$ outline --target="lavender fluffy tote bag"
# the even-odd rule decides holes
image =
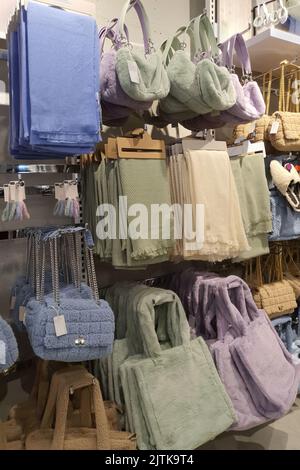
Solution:
[[[100,41],[101,60],[100,65],[100,88],[101,98],[107,103],[114,105],[110,107],[110,114],[112,114],[113,118],[119,119],[124,117],[119,115],[122,114],[121,110],[129,110],[128,116],[131,110],[142,111],[149,109],[152,105],[152,101],[144,102],[135,100],[128,96],[123,90],[120,84],[116,69],[116,58],[117,36],[113,29],[116,24],[119,21],[115,18],[107,28],[102,28],[99,33]],[[103,52],[105,42],[106,38],[112,41],[114,48],[107,52]],[[125,26],[125,30],[128,35],[127,30]]]
[[[221,45],[223,60],[223,64],[228,68],[233,70],[233,56],[235,50],[242,67],[244,79],[246,79],[244,85],[241,84],[238,76],[234,73],[231,74],[232,82],[236,92],[237,98],[236,104],[226,112],[221,114],[226,122],[231,122],[232,116],[233,116],[241,120],[241,122],[250,122],[258,119],[265,113],[266,107],[263,97],[257,82],[252,80],[252,71],[250,59],[245,40],[241,34],[237,34]]]
[[[214,303],[215,311],[210,313],[210,317],[216,316],[218,335],[218,340],[212,348],[220,375],[233,402],[239,421],[233,429],[247,429],[268,420],[278,419],[289,412],[296,398],[299,385],[299,370],[294,366],[292,358],[278,337],[265,313],[257,309],[248,286],[241,280],[235,277],[231,277],[224,280],[218,281],[214,287],[215,295]]]

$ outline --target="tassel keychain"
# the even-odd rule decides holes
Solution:
[[[57,201],[56,205],[55,206],[53,214],[56,216],[64,216],[65,214],[65,193],[64,184],[62,183],[56,183],[55,186],[55,197]]]

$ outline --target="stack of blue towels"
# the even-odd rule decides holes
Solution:
[[[94,18],[48,6],[40,3],[30,2],[27,9],[22,8],[19,13],[19,19],[11,30],[9,38],[9,83],[11,104],[10,111],[10,152],[15,158],[36,159],[71,156],[91,152],[100,139],[99,64],[99,45],[96,22]]]

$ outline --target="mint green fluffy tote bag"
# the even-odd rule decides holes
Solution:
[[[116,69],[118,78],[123,91],[130,97],[135,100],[144,102],[158,100],[162,99],[167,96],[170,90],[170,83],[167,72],[162,61],[162,56],[160,51],[155,51],[151,40],[149,19],[143,6],[140,0],[135,3],[134,7],[138,15],[142,28],[144,40],[144,54],[140,54],[132,49],[128,43],[124,27],[126,14],[131,7],[131,1],[127,0],[124,5],[117,27],[119,32],[119,40],[118,49],[116,55]]]
[[[150,449],[163,450],[193,450],[227,430],[235,420],[234,411],[230,400],[220,380],[213,361],[205,342],[200,338],[191,342],[189,326],[181,302],[173,292],[159,290],[154,303],[153,293],[144,292],[137,296],[131,318],[132,324],[129,333],[128,341],[132,343],[134,334],[143,343],[144,354],[129,357],[120,368],[120,374],[131,430],[137,433],[138,447],[142,450]],[[155,327],[158,312],[166,316],[163,323],[166,329],[166,336],[172,346],[164,350],[159,343]],[[156,310],[162,303],[166,308]]]
[[[188,109],[199,115],[203,115],[216,111],[226,110],[232,107],[236,102],[236,93],[228,70],[224,67],[219,66],[216,62],[219,57],[221,52],[218,48],[213,32],[212,27],[206,15],[202,15],[192,20],[185,31],[190,37],[192,49],[196,51],[193,62],[183,49],[178,46],[178,35],[182,34],[183,28],[178,29],[175,37],[170,39],[162,45],[163,53],[163,59],[167,66],[167,70],[171,85],[170,90],[170,94],[167,99],[162,105],[162,109],[165,113],[178,112],[184,111]],[[185,107],[180,109],[175,101],[182,103]],[[169,99],[170,96],[176,100]]]

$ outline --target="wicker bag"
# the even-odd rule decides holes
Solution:
[[[56,398],[50,391],[44,417],[42,422],[41,429],[35,431],[28,436],[26,440],[26,450],[136,450],[136,437],[128,433],[109,430],[104,404],[101,393],[99,382],[90,374],[85,371],[79,370],[71,374],[60,374],[59,381],[59,385],[56,390]],[[81,418],[85,424],[92,422],[93,427],[70,427],[67,421],[69,406],[70,408],[70,398],[76,391],[81,391],[85,396],[85,400],[82,400],[82,410]],[[51,429],[52,418],[55,413],[55,424],[54,429]],[[93,409],[95,417],[93,424],[92,415]],[[91,401],[86,400],[90,393]]]
[[[280,87],[278,112],[274,113],[270,122],[268,131],[269,135],[269,139],[272,145],[276,150],[283,151],[300,151],[300,110],[299,99],[295,102],[293,98],[295,91],[293,91],[293,82],[299,80],[300,76],[299,68],[284,61],[281,65]],[[278,128],[277,132],[272,132],[272,126],[277,122],[278,124]],[[289,77],[287,82],[285,77]],[[292,72],[290,72],[290,68],[292,68]]]
[[[253,274],[253,259],[248,264],[249,272],[247,273],[248,281],[252,288],[254,301],[259,309],[263,309],[271,319],[272,319],[293,313],[297,307],[296,297],[293,289],[287,280],[284,280],[282,266],[282,250],[278,253],[273,253],[265,259],[261,258],[257,258],[254,262],[256,263],[254,277]],[[262,272],[267,277],[264,279]]]

